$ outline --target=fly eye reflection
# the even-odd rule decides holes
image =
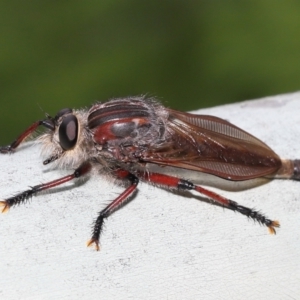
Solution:
[[[78,121],[75,115],[69,115],[65,117],[64,117],[62,122],[59,128],[59,139],[61,147],[65,150],[69,150],[73,148],[76,144],[78,136]]]

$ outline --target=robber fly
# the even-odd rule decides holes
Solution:
[[[196,115],[165,108],[154,99],[142,96],[116,99],[92,105],[90,109],[74,110],[68,108],[60,110],[55,117],[48,116],[43,120],[37,121],[27,129],[11,144],[0,148],[0,153],[12,153],[40,126],[45,127],[45,132],[36,139],[42,146],[42,152],[45,156],[44,165],[56,163],[57,167],[72,168],[76,170],[71,174],[50,182],[34,186],[27,190],[0,202],[3,212],[15,205],[23,203],[37,193],[86,175],[94,168],[100,173],[105,172],[118,179],[130,182],[122,193],[100,212],[93,226],[91,239],[87,242],[88,246],[93,245],[99,250],[99,241],[105,219],[121,206],[134,193],[140,180],[171,189],[193,190],[206,196],[224,207],[240,213],[268,227],[270,232],[276,234],[275,228],[279,226],[279,222],[270,219],[256,210],[242,206],[235,202],[184,179],[163,173],[163,167],[171,167],[178,170],[183,169],[212,174],[227,180],[240,181],[261,177],[278,178],[300,179],[300,160],[283,160],[263,142],[225,120],[210,115]],[[151,167],[156,165],[161,172],[151,171]]]

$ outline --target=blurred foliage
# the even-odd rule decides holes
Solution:
[[[41,1],[1,0],[0,5],[0,104],[0,144],[9,143],[24,128],[34,120],[43,118],[46,111],[53,116],[60,108],[88,106],[97,100],[103,101],[113,97],[144,94],[156,96],[166,105],[177,109],[188,110],[297,90],[300,88],[299,78],[300,70],[299,58],[300,54],[300,1],[208,1],[179,0],[141,1],[135,0]]]

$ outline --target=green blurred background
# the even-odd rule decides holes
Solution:
[[[158,0],[146,1],[136,0],[40,1],[13,1],[1,0],[0,5],[0,86],[0,144],[10,143],[20,131],[37,119],[43,118],[46,111],[53,116],[59,109],[66,107],[81,107],[88,106],[97,100],[103,101],[112,97],[145,94],[158,97],[165,105],[182,110],[189,110],[299,90],[300,59],[300,1],[220,1]]]

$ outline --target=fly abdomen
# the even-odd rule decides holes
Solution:
[[[292,174],[291,179],[298,180],[300,180],[300,160],[292,160],[293,166],[293,176]]]
[[[282,164],[279,170],[272,176],[270,177],[286,179],[300,180],[300,161],[299,159],[293,160],[283,159],[282,162]]]

